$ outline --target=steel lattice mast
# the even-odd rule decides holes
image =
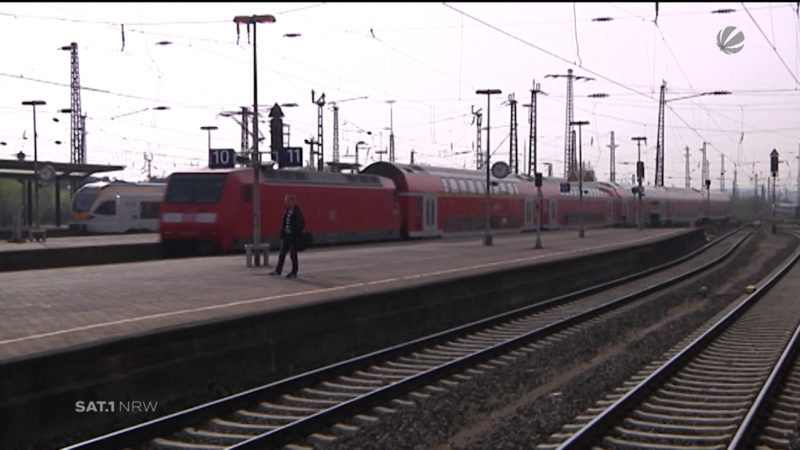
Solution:
[[[616,180],[615,159],[615,149],[620,145],[615,143],[615,136],[614,131],[611,131],[610,140],[610,144],[606,146],[610,149],[610,182],[615,184]]]
[[[70,85],[71,91],[71,98],[70,109],[71,119],[70,123],[71,135],[71,147],[70,162],[74,164],[86,164],[86,152],[84,140],[84,133],[83,120],[81,108],[81,100],[78,52],[77,43],[73,42],[70,46],[63,47],[64,50],[70,50],[71,54],[71,81]]]
[[[531,176],[532,172],[534,174],[538,172],[537,167],[537,94],[540,93],[547,95],[546,93],[540,90],[540,84],[533,79],[533,89],[530,90],[531,94],[531,103],[522,105],[529,108],[529,148],[527,168],[527,175]]]
[[[517,111],[517,102],[514,97],[513,93],[508,96],[508,103],[510,106],[510,127],[509,150],[509,166],[514,174],[519,173],[518,166],[518,134]]]
[[[339,123],[338,114],[339,108],[336,104],[332,102],[333,118],[333,139],[332,162],[339,162]]]
[[[573,106],[573,80],[592,80],[595,78],[580,76],[574,76],[572,68],[568,70],[566,75],[560,74],[555,75],[551,74],[546,75],[546,78],[550,77],[553,78],[563,77],[567,78],[567,90],[566,113],[564,164],[565,164],[564,178],[568,178],[571,172],[577,172],[577,161],[574,142],[571,137],[574,107]]]
[[[660,92],[658,120],[658,126],[656,144],[655,178],[654,182],[656,186],[664,186],[664,124],[665,102],[666,81],[662,81]]]
[[[472,106],[473,122],[477,128],[476,144],[475,148],[476,152],[475,156],[476,158],[476,170],[480,170],[482,168],[484,159],[482,149],[482,139],[481,135],[482,119],[482,109],[475,110],[474,106]]]
[[[318,160],[316,165],[318,171],[323,171],[324,165],[323,160],[324,156],[323,137],[323,108],[325,104],[325,92],[318,98],[315,97],[315,91],[312,89],[312,102],[318,106],[317,125],[317,139],[315,143],[318,149],[316,153]],[[312,158],[314,155],[312,143]],[[312,166],[314,166],[313,159],[311,160]]]

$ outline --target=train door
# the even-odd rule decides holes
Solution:
[[[627,199],[623,198],[621,200],[620,198],[621,208],[621,218],[620,222],[626,224],[630,222],[631,218],[629,211],[629,202]]]
[[[558,225],[558,210],[557,206],[558,202],[551,199],[546,199],[548,200],[544,200],[544,205],[545,211],[549,211],[548,224],[548,228],[555,229],[559,228]]]
[[[423,194],[423,233],[426,235],[435,235],[437,231],[437,199],[435,194]]]
[[[612,225],[614,221],[613,202],[612,200],[606,200],[607,209],[606,224],[607,225]]]
[[[534,199],[530,197],[524,197],[525,201],[524,205],[525,215],[524,228],[528,229],[534,227],[536,223],[534,220],[534,210],[538,212],[538,208],[534,209],[534,203]]]

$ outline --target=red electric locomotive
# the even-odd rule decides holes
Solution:
[[[308,231],[313,234],[315,243],[338,243],[394,239],[399,237],[401,215],[395,200],[395,186],[391,180],[373,175],[279,170],[262,170],[259,179],[261,241],[278,247],[280,222],[283,212],[285,195],[293,194],[305,215]],[[186,243],[197,245],[203,250],[213,248],[220,251],[239,250],[253,238],[252,169],[207,170],[173,173],[168,177],[166,193],[161,209],[159,233],[162,241],[167,247],[178,247]]]

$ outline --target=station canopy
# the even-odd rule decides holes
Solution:
[[[124,170],[126,166],[109,165],[87,164],[68,163],[45,161],[38,161],[39,169],[40,173],[47,172],[54,174],[54,178],[61,180],[82,180],[95,173]],[[35,179],[36,173],[34,165],[34,161],[29,160],[9,159],[0,159],[0,178],[11,178],[21,180],[31,180]]]

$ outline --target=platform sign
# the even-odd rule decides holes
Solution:
[[[278,161],[279,167],[302,167],[303,147],[284,147],[279,150],[278,155]]]
[[[215,169],[218,168],[233,168],[236,160],[236,153],[234,149],[228,148],[223,149],[209,149],[209,168]]]

